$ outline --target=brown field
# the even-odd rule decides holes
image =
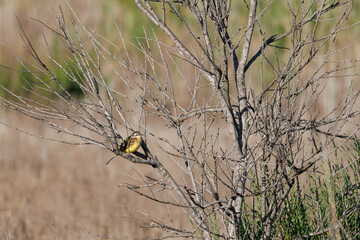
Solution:
[[[147,239],[161,236],[165,233],[156,230],[138,227],[141,225],[148,226],[146,213],[168,222],[172,221],[179,227],[190,227],[186,215],[178,209],[168,209],[143,198],[127,189],[118,187],[122,182],[141,181],[139,175],[157,177],[151,167],[135,165],[121,158],[114,159],[109,166],[104,163],[111,158],[112,154],[94,146],[71,146],[30,136],[0,124],[0,240],[47,239],[97,239],[101,236],[108,236],[117,239]],[[55,23],[49,11],[44,9],[43,0],[34,0],[31,4],[24,0],[0,2],[0,29],[2,33],[0,39],[6,46],[0,46],[0,64],[16,67],[17,63],[6,48],[14,50],[18,55],[28,57],[24,44],[19,36],[20,28],[16,19],[17,15],[26,32],[33,41],[41,40],[41,25],[28,17],[33,17],[48,23]],[[118,33],[114,30],[115,22],[126,31],[125,36],[134,36],[134,21],[140,17],[130,14],[127,8],[130,4],[120,4],[114,0],[105,1],[85,0],[78,1],[70,0],[70,4],[84,25],[93,27],[110,38]],[[58,138],[58,134],[35,121],[13,113],[0,109],[0,121],[18,128],[38,135]],[[16,84],[18,80],[17,73],[0,69],[1,76]],[[176,167],[170,167],[174,172],[174,177],[182,177]],[[65,14],[70,14],[65,1],[61,1]],[[153,126],[159,132],[167,129],[162,126]],[[49,1],[56,11],[56,1]],[[140,209],[143,213],[135,212]]]
[[[108,165],[104,164],[112,155],[94,146],[71,146],[26,135],[8,127],[0,125],[0,214],[0,240],[8,240],[7,235],[11,234],[16,239],[96,239],[95,235],[113,236],[122,239],[144,239],[161,236],[160,231],[143,228],[139,228],[139,224],[148,226],[145,216],[128,208],[132,208],[140,210],[148,214],[155,214],[159,218],[168,219],[168,210],[144,199],[124,188],[117,187],[126,180],[139,179],[138,173],[148,176],[156,177],[151,167],[145,167],[132,164],[120,158],[116,158]],[[5,114],[1,111],[1,121],[11,123],[24,129],[30,129],[36,133],[49,136],[53,133],[48,129],[44,129],[40,123],[29,120],[24,121],[23,117],[13,114]],[[186,224],[186,219],[182,218],[181,212],[173,211],[177,218],[172,220],[181,225]]]
[[[104,164],[113,155],[95,146],[73,146],[45,140],[25,134],[0,124],[0,240],[45,239],[98,239],[102,236],[109,236],[115,239],[144,239],[164,236],[160,230],[139,227],[139,225],[149,226],[146,214],[154,215],[158,218],[169,221],[174,221],[178,227],[190,227],[186,215],[178,209],[168,209],[143,198],[127,189],[117,186],[126,181],[141,181],[140,175],[156,177],[151,167],[135,165],[119,157],[113,160],[109,166]],[[25,52],[20,38],[15,15],[19,17],[30,35],[39,37],[40,33],[27,16],[35,17],[40,16],[43,20],[48,18],[51,14],[44,12],[42,6],[43,0],[26,1],[22,0],[0,1],[0,40],[19,52]],[[116,7],[119,1],[112,0],[102,1],[89,0],[73,1],[68,0],[84,24],[95,29],[100,28],[102,32],[112,31],[110,27],[116,21],[120,27],[129,28],[134,25],[136,15],[131,18],[128,12],[125,19],[126,8]],[[57,137],[57,133],[45,128],[41,123],[28,119],[23,116],[0,109],[0,121],[30,132],[39,135],[50,137]],[[330,80],[326,91],[333,101],[341,98],[342,94],[349,85],[349,81]],[[0,52],[0,62],[11,66],[15,63],[7,58],[3,46]],[[354,48],[347,51],[352,53],[347,59],[359,59],[359,44],[354,44]],[[176,166],[170,166],[170,170],[179,178],[181,173],[177,173]],[[153,126],[160,131],[167,131],[163,126]],[[329,99],[323,99],[324,105],[329,104]],[[348,33],[352,40],[356,33]],[[143,210],[144,214],[135,211],[134,209]],[[135,33],[131,29],[127,32],[131,35]],[[11,76],[16,74],[7,72]]]
[[[122,239],[142,239],[161,236],[159,231],[137,227],[141,224],[145,225],[146,217],[129,209],[125,206],[141,209],[150,214],[156,212],[159,217],[167,217],[167,210],[145,200],[125,189],[117,187],[126,179],[132,179],[128,175],[138,178],[136,171],[149,175],[153,174],[150,168],[146,167],[136,166],[119,158],[115,159],[109,166],[104,164],[112,155],[96,147],[90,146],[71,146],[32,137],[0,124],[0,240],[14,239],[18,240],[29,239],[93,239],[97,235],[113,236]],[[10,48],[15,50],[19,55],[26,55],[24,46],[19,35],[20,31],[16,18],[18,17],[27,33],[33,39],[41,38],[40,25],[29,18],[33,17],[46,21],[53,22],[50,11],[45,8],[43,0],[26,1],[22,0],[0,1],[0,40]],[[100,25],[103,32],[109,31],[109,26],[114,27],[115,20],[122,27],[125,23],[131,28],[131,18],[127,17],[127,21],[122,20],[127,8],[115,7],[108,7],[119,3],[112,0],[101,3],[101,1],[69,1],[71,6],[84,23],[97,29]],[[41,135],[54,136],[53,132],[38,123],[18,115],[0,110],[0,121]],[[17,66],[13,59],[8,58],[9,54],[5,47],[1,45],[0,54],[1,65]],[[14,77],[17,73],[1,70],[1,76]],[[51,5],[56,7],[56,1],[48,1]],[[69,12],[63,0],[65,14]],[[176,221],[183,221],[179,216]]]

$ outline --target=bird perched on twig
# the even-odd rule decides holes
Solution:
[[[146,144],[144,144],[140,135],[140,132],[136,131],[135,131],[122,142],[118,148],[121,152],[128,153],[132,153],[136,152],[139,148],[140,146],[145,145],[144,152],[145,150],[146,158],[148,155],[148,150],[146,146]],[[113,160],[116,155],[115,155],[107,161],[106,164],[107,165]]]
[[[132,153],[134,152],[141,146],[142,142],[141,135],[140,137],[140,133],[141,132],[135,131],[128,137],[123,141],[119,147],[119,149],[121,152],[128,153]]]

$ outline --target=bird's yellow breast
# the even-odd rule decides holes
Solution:
[[[123,151],[123,152],[128,153],[132,153],[134,152],[140,147],[141,143],[141,137],[139,136],[135,136],[137,137],[131,137],[128,141],[127,146]]]

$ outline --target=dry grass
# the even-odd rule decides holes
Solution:
[[[106,167],[105,162],[112,156],[96,147],[88,146],[71,146],[27,136],[0,124],[1,143],[0,148],[0,227],[0,239],[6,239],[6,233],[12,232],[14,239],[93,239],[87,231],[96,234],[114,236],[125,239],[142,239],[161,236],[159,231],[138,227],[138,225],[147,225],[143,216],[121,205],[125,205],[139,209],[149,214],[156,213],[159,218],[167,219],[167,209],[150,202],[123,188],[116,187],[125,180],[131,179],[129,175],[137,177],[135,170],[145,175],[155,177],[151,168],[132,164],[121,158],[116,159]],[[14,114],[6,114],[2,113],[1,120],[45,135],[54,134],[48,129],[44,129],[39,123],[24,119]],[[177,217],[174,221],[184,225],[186,220],[182,218],[175,211]],[[131,216],[131,218],[121,218],[121,216]]]
[[[137,172],[154,177],[151,167],[135,165],[120,158],[115,159],[108,167],[104,164],[112,155],[94,146],[71,146],[27,136],[0,124],[0,240],[7,239],[7,235],[10,231],[16,240],[25,239],[98,239],[89,233],[111,236],[115,236],[121,239],[141,239],[161,236],[162,232],[144,228],[139,228],[138,225],[146,225],[146,218],[142,215],[122,206],[126,205],[137,209],[141,209],[150,214],[155,213],[158,218],[169,219],[168,209],[142,198],[126,189],[116,187],[123,182],[131,180],[139,177]],[[26,30],[35,31],[28,34],[35,36],[40,36],[36,29],[31,27],[29,19],[26,20],[24,16],[36,17],[43,14],[42,0],[38,0],[26,5],[26,13],[22,0],[3,1],[0,10],[0,20],[1,40],[16,50],[21,46],[15,15],[20,16]],[[93,11],[102,8],[99,1],[78,1],[73,6],[75,11],[84,24],[95,29],[99,26],[109,26],[104,21],[113,24],[116,20],[121,25],[130,22],[120,18],[125,11],[121,8],[114,8],[105,16],[104,11]],[[38,134],[52,137],[57,136],[53,131],[45,128],[38,122],[26,119],[19,115],[0,112],[0,121],[9,123],[26,130],[30,129]],[[186,216],[177,209],[172,209],[172,220],[177,222],[179,226],[187,224]],[[335,99],[342,91],[335,92],[332,82],[326,91]],[[348,87],[349,83],[336,82],[338,88],[342,89]],[[350,58],[358,59],[359,51],[353,50]],[[153,126],[160,131],[166,131],[163,126]],[[3,53],[0,61],[6,60]],[[354,48],[358,49],[359,44],[355,44]],[[171,170],[176,173],[175,165]],[[120,216],[132,216],[124,219]],[[179,172],[176,177],[181,177]],[[349,33],[352,37],[355,33]],[[47,18],[42,16],[42,20]]]
[[[145,213],[154,215],[158,218],[176,222],[177,227],[185,226],[188,222],[185,214],[178,209],[169,209],[145,199],[126,189],[117,187],[123,182],[139,181],[139,173],[146,176],[157,177],[151,167],[135,165],[121,158],[114,159],[108,167],[104,164],[113,155],[94,146],[71,146],[32,137],[0,124],[0,240],[7,240],[10,232],[15,240],[26,239],[98,239],[95,235],[113,236],[122,239],[143,239],[161,236],[161,231],[137,227],[141,225],[147,225],[145,216],[128,208],[141,209]],[[35,0],[30,5],[28,1],[20,0],[1,2],[0,15],[0,31],[4,33],[0,39],[11,49],[15,50],[20,56],[28,56],[19,34],[20,30],[15,18],[18,16],[24,28],[31,39],[36,42],[41,38],[40,25],[28,18],[31,17],[52,22],[51,13],[43,8],[43,0]],[[69,0],[70,4],[84,25],[91,27],[111,38],[111,34],[105,34],[114,32],[115,22],[120,26],[135,24],[128,18],[123,18],[126,8],[116,7],[117,1],[107,1],[103,3],[96,1],[77,1]],[[59,134],[45,127],[40,123],[13,113],[5,112],[0,109],[0,121],[39,135],[58,138]],[[9,66],[17,66],[16,60],[4,57],[10,55],[3,46],[0,50],[0,63]],[[16,72],[6,71],[6,78],[11,78],[12,83],[17,83],[18,76]],[[182,178],[177,166],[171,166],[175,178]],[[157,132],[166,131],[163,126],[153,125],[152,129],[157,128]],[[134,36],[134,28],[123,35]],[[168,166],[173,163],[169,162],[163,163]],[[50,1],[53,7],[55,1]],[[112,29],[107,29],[110,24]],[[128,12],[126,16],[132,15]]]

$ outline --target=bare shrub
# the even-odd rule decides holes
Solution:
[[[160,39],[151,28],[144,30],[144,36],[136,38],[134,46],[143,55],[143,65],[133,62],[119,29],[119,42],[114,43],[81,24],[74,13],[68,24],[60,6],[58,14],[54,13],[57,25],[54,27],[40,21],[44,28],[57,36],[66,52],[59,59],[54,57],[44,35],[44,44],[38,49],[22,32],[32,60],[14,54],[24,71],[31,74],[25,87],[31,94],[28,98],[8,92],[13,98],[0,98],[5,107],[40,121],[59,132],[59,141],[70,144],[94,144],[134,163],[150,165],[158,174],[158,178],[142,177],[142,183],[121,185],[166,207],[179,207],[187,214],[193,228],[183,229],[164,219],[153,218],[149,227],[162,229],[169,234],[164,237],[181,237],[211,239],[240,239],[244,238],[269,239],[278,231],[275,225],[298,178],[319,163],[331,157],[336,149],[349,140],[355,139],[360,127],[355,120],[360,114],[355,108],[359,94],[352,81],[340,100],[327,104],[325,111],[319,108],[327,81],[333,79],[343,81],[357,77],[357,60],[341,58],[341,53],[351,46],[336,48],[337,40],[344,31],[356,27],[357,23],[347,23],[354,3],[350,0],[338,1],[288,1],[285,9],[289,14],[289,27],[282,33],[267,32],[265,28],[275,1],[201,1],[134,0],[138,7],[167,36]],[[130,155],[119,151],[120,143],[134,131],[141,131],[143,140],[142,149]],[[323,232],[333,236],[347,234],[333,211]],[[166,167],[171,160],[182,174],[181,180],[173,177],[174,173]],[[155,122],[168,129],[169,135],[160,135],[152,126]],[[66,86],[70,83],[78,87],[81,96],[76,95]],[[187,34],[180,33],[173,26],[179,22]],[[60,134],[70,135],[79,141],[61,139]],[[335,200],[329,195],[330,202]],[[114,82],[109,82],[108,75]]]

